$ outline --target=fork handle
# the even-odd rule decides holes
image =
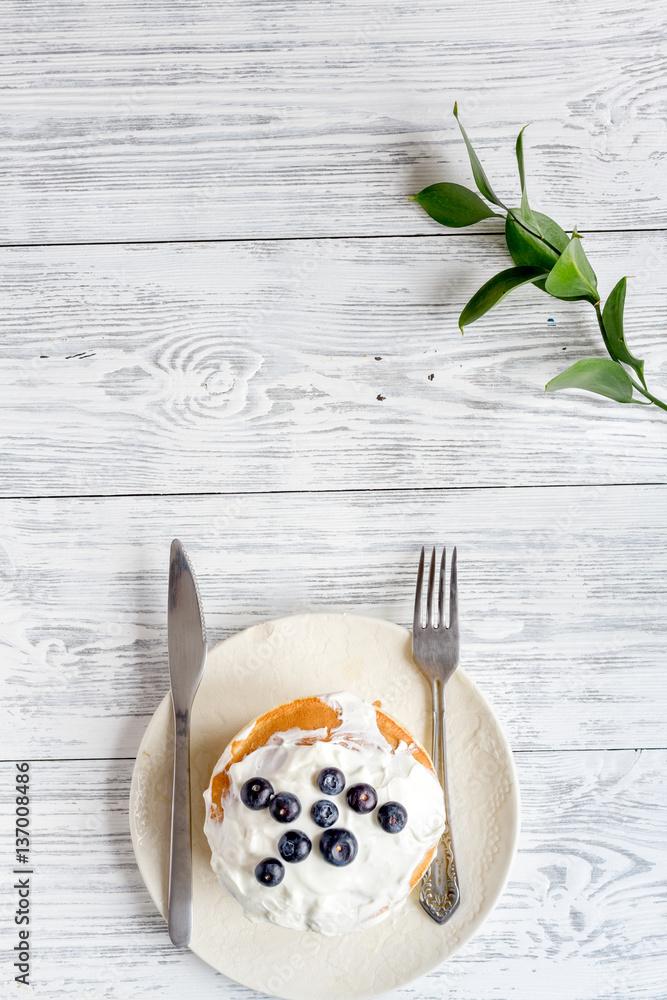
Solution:
[[[443,790],[445,810],[445,828],[436,849],[436,854],[423,879],[420,891],[420,904],[436,922],[443,924],[449,919],[459,905],[460,899],[460,892],[449,820],[449,807],[446,768],[446,731],[445,686],[443,681],[431,680],[433,712],[433,760],[437,775]]]

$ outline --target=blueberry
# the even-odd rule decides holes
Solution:
[[[278,849],[281,856],[286,862],[294,863],[302,861],[310,854],[312,846],[310,839],[302,832],[298,830],[290,830],[283,834],[278,842]]]
[[[285,872],[284,866],[278,859],[272,858],[265,858],[255,867],[255,877],[260,884],[271,887],[276,886],[282,882]]]
[[[346,830],[337,828],[327,830],[321,835],[319,848],[324,860],[335,866],[341,867],[350,864],[356,857],[358,848],[357,841],[353,834]]]
[[[320,791],[327,795],[336,795],[343,791],[345,784],[345,778],[343,773],[337,768],[325,768],[318,774],[317,783]]]
[[[385,832],[394,834],[400,832],[405,826],[408,818],[406,809],[399,803],[394,801],[390,801],[382,805],[378,810],[377,817],[379,824]]]
[[[325,828],[330,827],[337,821],[339,814],[337,806],[332,802],[328,800],[320,800],[315,802],[311,809],[311,817],[318,826]]]
[[[368,813],[373,811],[377,804],[377,794],[374,788],[367,784],[361,783],[350,787],[347,793],[347,800],[350,807],[355,811],[359,813]]]
[[[274,796],[269,805],[269,811],[271,815],[277,822],[284,823],[288,823],[298,818],[301,812],[301,806],[297,797],[285,791]]]
[[[252,810],[258,810],[267,807],[274,794],[274,789],[270,782],[265,779],[260,777],[250,779],[244,783],[240,792],[242,803]]]

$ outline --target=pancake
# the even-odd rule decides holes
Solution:
[[[405,727],[381,710],[379,703],[372,705],[347,692],[300,699],[279,706],[256,719],[232,740],[215,766],[207,792],[205,832],[212,850],[212,866],[223,886],[240,902],[249,918],[328,935],[347,933],[378,922],[403,902],[428,868],[444,826],[443,794],[428,753]],[[340,792],[318,784],[323,771],[333,771],[344,777],[345,787]]]

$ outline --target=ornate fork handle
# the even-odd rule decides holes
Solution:
[[[444,793],[445,813],[445,828],[437,847],[436,854],[422,880],[419,899],[422,906],[433,919],[440,924],[444,924],[456,910],[460,901],[460,892],[449,820],[449,808],[446,771],[445,694],[443,681],[432,680],[431,685],[433,704],[433,761]]]

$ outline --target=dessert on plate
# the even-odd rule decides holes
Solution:
[[[251,722],[227,747],[215,767],[205,796],[206,810],[205,832],[212,852],[211,864],[221,884],[239,901],[250,919],[268,921],[290,928],[336,936],[378,923],[402,904],[427,869],[444,828],[443,793],[427,752],[402,725],[381,710],[347,691],[329,695],[299,699],[280,706]]]

